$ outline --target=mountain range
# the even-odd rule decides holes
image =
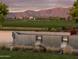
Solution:
[[[52,8],[50,9],[41,10],[37,11],[29,10],[22,12],[11,12],[6,16],[9,18],[16,18],[14,17],[19,18],[21,19],[22,18],[35,17],[46,18],[51,17],[55,17],[68,18],[69,16],[69,8]]]

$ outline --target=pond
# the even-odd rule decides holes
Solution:
[[[12,31],[0,31],[0,43],[11,43],[12,41]]]
[[[0,31],[0,45],[3,44],[7,45],[7,44],[11,44],[13,42],[13,38],[12,38],[12,31]],[[57,43],[61,43],[61,38],[59,36],[50,36],[46,38],[46,36],[43,36],[44,40],[43,39],[44,43],[46,43],[46,45],[50,45],[50,46],[56,45]],[[69,36],[69,44],[75,48],[78,48],[78,36],[76,35]],[[28,43],[31,44],[30,42],[32,42],[28,38],[33,39],[34,40],[33,36],[31,37],[31,36],[24,36],[22,35],[18,37],[19,40],[17,42],[19,42],[21,38],[21,44],[23,44],[22,42],[22,40],[23,42],[26,42],[24,43],[25,44],[25,43]],[[25,40],[26,38],[27,40]],[[59,40],[58,40],[59,39]],[[58,41],[57,40],[58,40]]]

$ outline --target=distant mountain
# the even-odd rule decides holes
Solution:
[[[69,9],[67,8],[52,8],[54,9],[42,10],[38,11],[38,13],[39,13],[41,17],[65,17],[65,18],[69,16]]]
[[[69,8],[51,8],[53,9],[49,9],[36,11],[29,10],[22,12],[9,13],[7,16],[9,18],[22,18],[35,17],[45,18],[50,17],[57,17],[68,18],[69,16]]]
[[[28,17],[32,16],[33,17],[38,17],[39,15],[40,14],[36,11],[28,10],[24,12],[27,16],[28,14]]]

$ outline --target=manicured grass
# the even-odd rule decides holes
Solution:
[[[4,22],[3,25],[5,27],[35,27],[48,28],[52,28],[65,27],[77,27],[77,23],[74,22],[76,21],[70,20],[72,21],[59,20],[16,20],[12,21],[8,20]]]
[[[27,51],[23,52],[25,51],[12,51],[0,50],[0,56],[6,56],[7,55],[11,57],[0,57],[0,59],[79,59],[77,57],[79,56],[69,55],[63,55],[50,53],[39,52]]]

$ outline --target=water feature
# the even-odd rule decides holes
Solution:
[[[0,45],[3,44],[8,45],[6,44],[11,44],[13,41],[12,35],[12,31],[0,31]],[[77,48],[78,42],[78,36],[76,35],[72,35],[74,36],[70,36],[70,41],[69,39],[70,45],[71,45],[75,47],[76,48]],[[53,43],[54,41],[55,43],[56,39],[60,39],[56,37],[58,36],[53,36],[53,38],[51,37],[45,38],[45,35],[43,38],[46,40],[44,42],[48,45],[49,42],[52,47],[51,43],[52,44],[56,44],[54,43]],[[23,36],[18,37],[23,39],[24,37],[25,39],[30,37],[28,36],[23,37],[25,36]],[[59,42],[58,40],[57,42]],[[54,40],[53,41],[53,39],[54,39]]]
[[[0,31],[0,44],[12,43],[12,39],[13,41],[12,36],[12,31]]]

